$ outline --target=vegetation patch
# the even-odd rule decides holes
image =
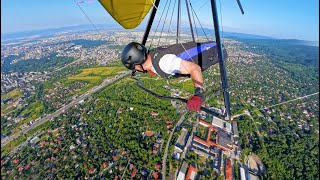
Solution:
[[[82,69],[82,71],[81,73],[74,76],[68,77],[66,81],[65,79],[65,83],[66,83],[74,81],[84,81],[88,82],[93,85],[98,83],[102,82],[103,79],[107,77],[111,77],[117,75],[119,71],[124,70],[126,69],[123,67],[96,67],[94,68],[90,68]]]
[[[94,86],[99,84],[100,83],[105,79],[109,77],[113,77],[117,75],[120,71],[126,70],[125,67],[118,67],[114,66],[116,67],[98,67],[82,69],[80,74],[74,75],[60,81],[66,86],[68,86],[77,81],[83,81],[89,83],[86,87],[79,92],[76,92],[80,94],[83,93]]]
[[[23,95],[22,92],[18,91],[20,90],[15,89],[7,93],[1,95],[1,99],[14,98],[18,98],[22,96]]]
[[[13,149],[27,139],[26,138],[24,135],[20,135],[19,137],[13,140],[5,146],[2,148],[1,149],[1,154],[6,154],[8,153]]]
[[[203,126],[199,125],[198,128],[196,135],[198,137],[204,140],[206,140],[208,128],[207,128]]]
[[[49,128],[50,124],[50,121],[46,121],[46,122],[28,131],[27,134],[28,136],[32,136],[35,132],[37,132],[41,130],[45,130]]]
[[[39,100],[35,102],[34,102],[29,105],[28,106],[25,110],[22,111],[20,115],[23,116],[27,114],[29,114],[31,115],[27,117],[30,118],[38,118],[42,112],[43,112],[45,107],[44,107],[43,103]]]

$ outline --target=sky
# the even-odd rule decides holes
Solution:
[[[218,10],[220,27],[223,31],[244,33],[268,36],[276,38],[289,39],[295,39],[315,41],[319,41],[319,0],[240,0],[245,14],[242,16],[236,0],[216,0]],[[71,26],[85,24],[90,24],[90,22],[75,2],[75,0],[53,0],[49,1],[41,0],[1,0],[1,33],[15,32],[24,31]],[[103,24],[116,24],[116,22],[104,9],[97,0],[82,0],[85,2],[79,4],[94,25]],[[203,27],[213,27],[212,13],[210,4],[210,0],[190,0],[194,11],[195,11]],[[154,25],[158,23],[163,9],[167,0],[161,0]],[[188,21],[185,9],[185,1],[182,0],[182,23],[186,24]],[[144,26],[148,20],[147,16],[141,25]]]

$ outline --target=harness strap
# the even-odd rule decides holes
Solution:
[[[172,46],[166,47],[159,47],[154,49],[150,51],[150,53],[152,60],[152,64],[157,74],[161,77],[167,79],[182,77],[190,77],[190,74],[179,74],[171,75],[173,74],[168,74],[162,71],[159,65],[160,60],[164,55],[169,54],[174,54],[184,60],[191,61],[193,57],[194,59],[194,63],[198,64],[201,68],[202,72],[210,66],[217,63],[218,59],[216,51],[216,47],[217,47],[216,43],[211,41],[212,42],[198,43],[193,42],[183,43],[186,48],[187,49],[186,51],[184,47],[183,49],[180,44],[170,45]]]

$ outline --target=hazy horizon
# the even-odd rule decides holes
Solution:
[[[217,1],[217,7],[221,31],[227,31],[250,34],[274,37],[280,39],[295,39],[313,41],[319,41],[319,2],[315,0],[311,0],[307,3],[300,1],[291,1],[287,0],[281,1],[277,1],[273,0],[265,2],[259,1],[241,1],[244,11],[244,15],[242,15],[236,1],[224,1],[223,2]],[[85,24],[90,24],[89,19],[95,24],[113,24],[123,29],[108,13],[100,4],[98,1],[84,1],[76,5],[75,1],[64,1],[60,0],[45,2],[34,0],[29,1],[5,0],[1,2],[2,17],[1,15],[1,33],[7,33],[25,31],[30,31],[44,29],[48,29]],[[191,1],[192,7],[200,20],[203,27],[213,27],[212,13],[210,3],[210,1]],[[153,26],[156,26],[164,9],[165,1],[161,1],[159,7]],[[145,28],[146,24],[149,19],[150,10],[149,13],[137,28]],[[182,16],[182,25],[188,24],[187,16]],[[182,14],[186,13],[185,3],[182,3]],[[172,24],[175,24],[176,12],[174,15]],[[196,21],[197,27],[200,27],[198,22]],[[83,12],[79,9],[78,5],[80,6]],[[174,29],[176,25],[171,25]]]

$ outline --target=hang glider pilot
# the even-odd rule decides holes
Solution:
[[[216,64],[218,60],[217,46],[215,42],[208,42],[200,43],[192,42],[176,44],[165,47],[159,47],[152,50],[148,51],[146,47],[139,43],[135,42],[132,42],[127,45],[124,48],[121,55],[121,59],[126,68],[133,70],[131,75],[134,75],[136,71],[147,73],[152,77],[155,74],[163,78],[168,79],[185,76],[191,77],[194,83],[195,90],[193,95],[187,102],[187,108],[190,110],[200,111],[200,108],[205,99],[205,93],[203,89],[203,79],[202,72],[212,65]],[[225,48],[223,48],[224,58],[227,59],[227,54]]]

